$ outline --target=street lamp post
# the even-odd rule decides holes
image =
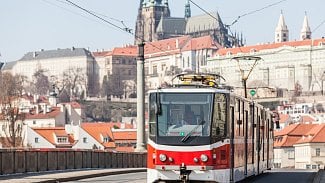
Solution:
[[[144,108],[145,104],[144,94],[145,90],[144,67],[144,44],[142,41],[138,46],[138,50],[137,71],[137,142],[135,151],[140,152],[144,152],[146,151],[145,142],[145,117],[144,119],[145,113],[144,111],[145,107]]]

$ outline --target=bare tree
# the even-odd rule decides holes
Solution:
[[[302,89],[303,89],[301,85],[300,85],[298,81],[295,83],[294,90],[294,97],[299,97],[302,93]]]
[[[3,125],[5,128],[5,137],[1,138],[1,142],[4,146],[13,147],[21,147],[23,142],[22,131],[22,123],[25,118],[25,114],[20,112],[19,108],[20,100],[21,95],[22,97],[23,88],[23,84],[25,79],[23,76],[17,75],[14,76],[9,73],[5,73],[1,75],[0,99],[1,113],[2,120],[4,124]]]
[[[40,95],[46,95],[49,90],[50,84],[48,77],[45,74],[46,71],[42,69],[38,69],[33,75],[34,81],[35,93],[39,94]]]
[[[109,83],[107,75],[105,75],[102,82],[101,91],[101,96],[104,97],[108,97],[110,95],[109,90]]]
[[[64,97],[73,98],[79,98],[83,95],[85,88],[86,90],[87,84],[86,73],[85,73],[83,68],[77,68],[70,68],[66,70],[63,72],[61,77],[55,76],[51,76],[51,85],[55,85],[55,86],[58,91],[59,96],[64,93]]]

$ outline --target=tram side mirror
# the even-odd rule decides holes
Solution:
[[[276,129],[280,129],[280,125],[278,119],[276,122],[275,120],[276,128]]]
[[[273,119],[274,122],[275,120],[276,129],[280,129],[279,118],[279,114],[276,112],[274,112],[272,117]]]
[[[161,106],[156,103],[154,103],[154,110],[156,115],[161,115]]]

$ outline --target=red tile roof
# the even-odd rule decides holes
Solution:
[[[26,115],[26,119],[50,119],[55,118],[61,113],[60,111],[60,107],[52,107],[50,112],[49,112],[45,114],[43,112],[39,112],[37,115],[34,109],[31,113],[27,113]]]
[[[106,148],[111,148],[116,146],[114,142],[113,134],[112,133],[111,129],[113,126],[112,124],[108,123],[83,123],[82,126],[82,128],[94,138]],[[103,142],[102,136],[103,137],[109,137],[111,140],[108,142]]]
[[[92,53],[94,57],[104,57],[108,55],[111,55],[111,51],[104,51],[100,52],[94,52]]]
[[[113,130],[114,141],[115,140],[136,140],[137,138],[137,134],[136,130],[131,130],[133,131],[128,130],[122,131],[123,130],[115,131]]]
[[[325,143],[325,124],[319,124],[321,125],[317,125],[302,137],[297,143],[297,144],[306,143]]]
[[[311,40],[293,41],[288,42],[274,43],[259,45],[246,46],[242,47],[230,48],[226,48],[218,50],[217,54],[220,55],[226,55],[229,51],[231,54],[244,53],[249,53],[252,51],[258,52],[258,51],[270,49],[274,49],[285,46],[295,47],[302,46],[307,46],[311,45],[313,46],[317,46],[321,43],[325,43],[325,39],[321,38],[323,39]]]
[[[186,42],[190,40],[192,38],[189,36],[183,36],[181,37],[173,38],[156,41],[148,43],[145,44],[145,55],[147,56],[150,54],[171,54],[180,53],[180,49],[186,44]]]
[[[204,37],[193,38],[189,41],[186,44],[182,49],[182,51],[198,50],[212,48],[218,49],[221,48],[221,45],[213,41],[212,37],[210,36],[202,36]]]
[[[116,146],[115,151],[122,152],[134,152],[134,149],[136,148],[129,146],[127,147],[117,147]]]
[[[279,131],[274,133],[275,136],[282,136],[286,135],[297,136],[301,136],[305,134],[313,128],[317,124],[292,124]]]
[[[118,47],[114,48],[111,54],[117,56],[117,55],[120,56],[131,56],[136,57],[138,55],[138,51],[136,50],[138,50],[137,46],[129,46],[125,47]]]
[[[302,137],[298,136],[285,136],[281,137],[277,137],[274,141],[274,147],[293,147],[293,145]]]
[[[111,51],[95,52],[93,52],[93,54],[95,57],[99,57],[114,56],[131,56],[136,57],[138,53],[138,49],[137,46],[131,45],[132,46],[120,47],[116,47]]]
[[[275,138],[274,143],[274,147],[291,147],[295,144],[305,135],[313,128],[318,125],[312,124],[293,124],[286,127],[280,131],[274,133]]]
[[[305,123],[311,122],[315,122],[317,120],[315,119],[311,116],[307,115],[301,115],[300,118],[300,122]]]
[[[61,144],[57,144],[56,141],[55,137],[66,137],[68,138],[68,142],[71,147],[74,142],[74,139],[69,136],[66,132],[64,127],[48,127],[44,128],[33,128],[34,131],[39,134],[48,141],[52,144],[57,146]]]
[[[288,121],[290,117],[289,114],[279,114],[279,118],[280,118],[279,122],[282,123],[284,123]]]

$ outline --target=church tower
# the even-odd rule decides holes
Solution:
[[[289,41],[289,31],[286,24],[285,25],[284,17],[282,11],[281,12],[280,17],[278,23],[278,24],[275,31],[275,41],[276,43],[280,42],[284,42]]]
[[[168,0],[140,0],[140,5],[137,18],[135,32],[135,44],[137,44],[141,42],[142,41],[149,42],[156,41],[158,40],[158,36],[156,32],[157,28],[158,25],[162,17],[170,17],[170,12],[168,2]]]
[[[191,17],[191,12],[189,0],[186,0],[185,7],[185,18],[187,19]]]
[[[306,12],[305,15],[304,19],[303,24],[300,35],[300,40],[311,39],[311,32],[308,21]]]

